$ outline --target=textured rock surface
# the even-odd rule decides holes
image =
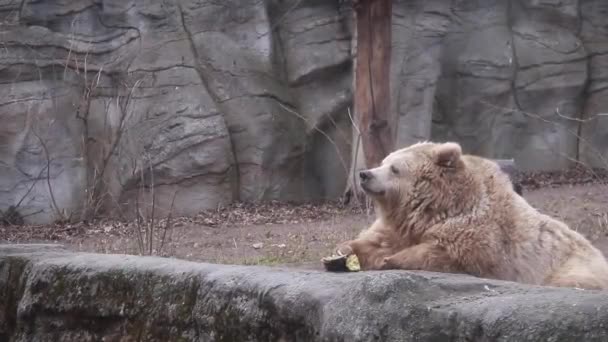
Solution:
[[[348,108],[352,102],[351,56],[352,12],[343,1],[206,0],[160,1],[76,0],[0,1],[0,122],[0,211],[15,206],[28,222],[49,222],[59,218],[81,218],[104,209],[131,216],[137,207],[149,212],[154,195],[157,213],[166,213],[174,197],[177,214],[190,214],[234,200],[301,200],[338,197],[346,185],[352,138]],[[399,113],[399,146],[423,139],[458,140],[467,151],[495,158],[513,158],[523,170],[560,169],[577,159],[595,166],[608,166],[607,68],[608,64],[608,4],[603,0],[536,1],[532,0],[486,1],[396,0],[393,9],[392,108]]]
[[[0,245],[0,339],[15,341],[49,340],[74,341],[118,340],[159,341],[173,340],[188,341],[435,341],[604,341],[608,330],[605,323],[608,318],[608,297],[602,292],[524,286],[513,283],[491,281],[465,276],[419,272],[365,272],[346,274],[268,268],[203,264],[167,259],[114,255],[72,254],[50,246],[22,245]]]

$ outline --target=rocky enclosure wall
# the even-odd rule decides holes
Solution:
[[[210,341],[455,341],[605,341],[608,333],[608,298],[603,292],[526,286],[508,282],[489,281],[473,277],[425,272],[383,271],[344,274],[315,271],[299,271],[266,267],[215,265],[152,257],[71,253],[50,245],[0,245],[0,340],[5,341]]]
[[[83,218],[106,210],[116,215],[132,215],[137,207],[148,210],[153,194],[157,210],[167,210],[173,202],[176,214],[189,214],[235,200],[302,200],[339,197],[345,186],[353,133],[347,110],[352,102],[351,56],[352,16],[349,4],[338,1],[223,0],[137,1],[132,0],[0,1],[0,211],[13,207],[29,222],[49,222],[59,218]],[[425,139],[460,141],[466,151],[496,158],[514,158],[522,170],[559,169],[576,159],[595,166],[606,166],[608,142],[608,56],[608,3],[604,0],[489,0],[485,1],[395,0],[393,21],[392,108],[399,113],[399,146]]]

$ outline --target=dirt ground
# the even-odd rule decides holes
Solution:
[[[373,214],[350,208],[343,208],[335,204],[295,206],[275,203],[261,206],[238,205],[211,212],[202,213],[194,218],[175,218],[169,225],[171,229],[163,230],[167,223],[163,220],[157,223],[153,243],[153,254],[189,260],[218,263],[260,265],[284,265],[321,268],[320,258],[330,253],[337,243],[353,237],[372,222]],[[540,211],[564,220],[574,229],[583,233],[608,256],[608,184],[572,184],[566,185],[527,188],[523,196]],[[147,242],[139,243],[136,224],[106,221],[93,224],[63,225],[32,227],[0,227],[0,242],[24,243],[29,242],[49,242],[61,244],[72,250],[90,252],[140,254],[141,246],[148,247]],[[162,249],[160,243],[164,232],[166,232]]]

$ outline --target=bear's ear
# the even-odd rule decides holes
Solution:
[[[441,166],[448,167],[455,167],[457,163],[460,159],[462,152],[461,146],[457,143],[450,142],[446,142],[435,147],[433,151],[433,159],[436,164]]]

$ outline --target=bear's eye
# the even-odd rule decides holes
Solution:
[[[390,168],[391,172],[395,175],[398,175],[399,174],[399,170],[393,165],[392,164]]]

